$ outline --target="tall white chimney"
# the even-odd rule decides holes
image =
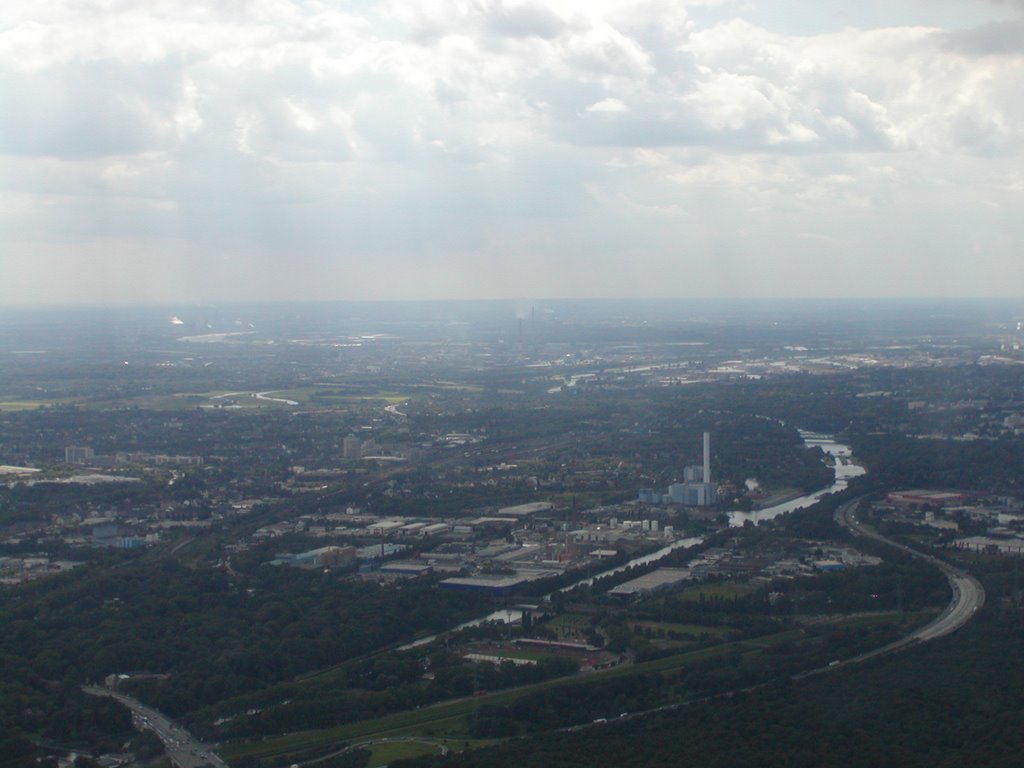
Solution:
[[[710,442],[710,433],[706,431],[703,434],[703,483],[711,483]]]

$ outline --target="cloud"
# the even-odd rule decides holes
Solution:
[[[1024,20],[1018,20],[989,23],[975,28],[955,31],[948,33],[945,43],[948,50],[974,55],[1002,55],[1019,56],[1024,55]]]
[[[498,2],[489,6],[485,24],[487,31],[498,36],[521,37],[535,36],[548,39],[556,37],[566,29],[566,21],[544,6],[537,4],[509,4]]]
[[[980,88],[970,52],[1002,50],[1024,37],[1000,26],[947,35],[930,28],[852,29],[808,37],[786,36],[735,18],[700,30],[676,4],[648,3],[607,8],[605,13],[493,0],[388,7],[382,16],[360,18],[325,7],[271,2],[239,8],[197,5],[178,17],[165,5],[95,6],[91,25],[82,5],[50,5],[49,21],[17,24],[0,38],[0,62],[6,63],[0,108],[13,118],[1,129],[0,148],[15,153],[81,155],[177,149],[197,132],[234,131],[237,148],[255,157],[300,162],[430,157],[439,149],[450,158],[480,158],[510,139],[543,140],[543,133],[569,143],[650,146],[705,143],[736,151],[837,151],[953,147],[990,152],[1012,145],[1017,117],[1010,92],[1021,67],[1012,59],[985,69],[988,84]],[[401,21],[412,43],[387,27]],[[970,112],[998,117],[971,121]],[[593,121],[618,111],[618,120]]]
[[[619,99],[609,97],[594,103],[587,107],[587,112],[625,112],[629,111],[629,107]]]
[[[67,254],[75,243],[116,243],[121,260],[136,246],[141,264],[175,254],[182,271],[200,276],[211,253],[285,255],[311,274],[337,280],[349,270],[396,274],[395,291],[472,283],[461,271],[475,258],[487,265],[527,248],[538,271],[550,267],[555,294],[573,291],[571,272],[589,257],[588,285],[615,271],[602,260],[629,253],[639,296],[645,267],[682,277],[699,254],[714,253],[730,268],[767,275],[754,256],[784,264],[782,242],[803,252],[835,242],[872,264],[883,234],[912,249],[912,232],[955,263],[953,221],[970,231],[992,225],[996,210],[1006,235],[992,239],[991,263],[1003,264],[1022,228],[1005,212],[1019,210],[1020,180],[1005,173],[1020,157],[1024,119],[1020,22],[958,31],[893,23],[869,29],[851,26],[798,35],[744,18],[744,6],[724,4],[705,14],[675,2],[459,0],[343,5],[326,3],[43,0],[0,10],[0,247]],[[82,251],[103,260],[103,247],[92,245]]]

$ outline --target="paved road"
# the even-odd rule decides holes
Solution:
[[[874,539],[928,562],[941,570],[947,577],[953,593],[951,602],[938,618],[895,642],[841,662],[792,676],[797,679],[832,671],[845,666],[945,636],[964,626],[984,603],[985,593],[980,583],[972,576],[938,558],[918,551],[887,538],[861,523],[855,515],[860,498],[841,505],[835,513],[835,520],[856,535]],[[229,767],[205,745],[161,713],[142,704],[132,697],[94,686],[83,686],[88,694],[113,697],[133,711],[137,726],[152,729],[163,742],[172,761],[179,768],[198,768],[211,765],[215,768]],[[688,703],[675,703],[635,713],[623,713],[617,718],[601,718],[592,722],[559,729],[563,731],[577,731],[681,708]],[[432,740],[411,737],[395,737],[366,741],[309,761],[304,765],[310,765],[358,747],[395,741],[423,741],[439,746],[443,755],[448,748]],[[732,696],[735,691],[699,699],[703,701]],[[749,692],[765,686],[759,684],[741,690]]]
[[[858,520],[856,512],[860,499],[855,499],[840,506],[835,513],[836,522],[852,531],[856,535],[874,539],[928,562],[941,570],[949,581],[953,595],[950,603],[940,616],[931,622],[897,641],[888,645],[850,659],[846,663],[857,662],[895,651],[920,642],[925,642],[945,636],[964,626],[984,603],[985,595],[983,587],[974,577],[938,558],[911,548],[887,538]]]
[[[895,652],[915,644],[930,641],[949,634],[964,626],[984,603],[985,597],[984,589],[976,579],[946,562],[893,541],[860,523],[856,517],[856,507],[861,499],[856,499],[841,506],[835,513],[836,521],[857,535],[875,539],[935,565],[947,576],[953,592],[952,600],[940,616],[928,624],[894,642],[840,662],[833,662],[826,666],[792,675],[791,679],[796,680],[835,671],[850,664],[862,662],[881,655]],[[738,693],[748,693],[766,687],[770,683],[761,683],[741,689],[713,695],[688,702],[670,704],[634,713],[623,713],[617,718],[600,718],[591,722],[559,729],[566,732],[580,731],[663,712],[678,710],[691,705],[731,697]]]
[[[134,698],[105,688],[94,686],[83,686],[83,690],[88,694],[113,698],[131,710],[136,728],[152,730],[164,744],[167,755],[177,768],[200,768],[204,766],[212,766],[216,768],[228,768],[227,764],[213,753],[211,749],[190,734],[181,726],[157,710],[143,704]]]

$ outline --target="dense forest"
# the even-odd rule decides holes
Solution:
[[[134,691],[149,703],[174,716],[311,671],[336,664],[395,642],[410,639],[416,631],[439,631],[486,609],[488,604],[478,596],[436,590],[432,580],[414,581],[396,590],[373,583],[344,580],[333,574],[260,566],[250,574],[230,574],[223,570],[192,570],[169,559],[156,564],[147,561],[89,565],[69,576],[0,593],[0,656],[3,660],[6,732],[39,732],[60,711],[61,697],[43,707],[30,705],[34,697],[45,698],[55,685],[71,690],[76,682],[99,681],[111,673],[161,673],[171,675],[168,681],[138,684]],[[84,705],[83,712],[110,706]]]
[[[1019,766],[1024,726],[1024,616],[1019,609],[995,606],[954,636],[910,651],[798,682],[785,680],[757,690],[698,703],[658,715],[601,724],[573,733],[550,733],[486,749],[461,753],[447,758],[426,758],[395,763],[395,768],[462,768],[515,766],[519,768],[567,768],[611,766],[698,765],[713,768],[771,765],[813,768],[843,768],[868,765],[907,768]]]
[[[360,423],[354,412],[238,413],[185,409],[173,415],[133,407],[112,411],[63,406],[0,416],[0,447],[11,460],[59,461],[64,445],[82,442],[100,451],[135,450],[200,453],[209,458],[201,469],[145,471],[142,482],[94,486],[18,485],[0,490],[0,525],[15,529],[35,519],[92,515],[141,516],[174,505],[207,519],[233,499],[272,497],[244,520],[218,519],[192,548],[112,553],[52,539],[45,552],[87,562],[71,574],[0,591],[0,767],[29,759],[41,746],[116,748],[134,734],[126,710],[110,701],[83,696],[79,685],[115,673],[152,673],[123,684],[126,691],[172,715],[207,740],[246,739],[360,721],[477,693],[545,683],[478,707],[463,725],[472,739],[514,738],[505,745],[418,765],[762,765],[787,755],[786,765],[1009,765],[1024,708],[1023,616],[999,600],[962,633],[927,647],[805,682],[784,682],[789,675],[879,646],[948,601],[948,585],[937,570],[867,541],[854,546],[885,559],[884,565],[821,575],[762,579],[755,588],[713,594],[735,580],[725,574],[708,578],[709,598],[662,592],[626,605],[602,593],[654,566],[627,571],[552,601],[556,613],[568,602],[588,602],[586,641],[627,658],[634,668],[587,680],[570,660],[546,657],[533,666],[471,664],[439,644],[413,656],[387,650],[418,635],[438,632],[494,608],[486,597],[436,590],[437,577],[384,585],[351,579],[352,571],[320,572],[262,565],[274,552],[315,546],[314,538],[287,538],[226,557],[226,547],[265,522],[355,506],[372,513],[460,518],[519,501],[550,499],[562,510],[635,499],[638,487],[663,488],[700,459],[701,431],[711,430],[714,474],[740,500],[749,477],[774,490],[822,488],[834,477],[820,450],[805,448],[796,427],[843,434],[869,472],[846,495],[909,486],[973,489],[1019,495],[1024,444],[999,426],[1023,402],[1016,374],[973,366],[961,372],[884,370],[749,379],[621,392],[581,387],[549,398],[546,379],[480,386],[439,388],[413,401],[402,421],[375,425],[377,438],[425,448],[427,459],[374,470],[341,461],[339,441]],[[714,547],[790,547],[782,538],[851,542],[831,520],[840,495],[761,527],[709,534],[683,510],[656,510],[681,533],[691,521]],[[287,484],[297,463],[336,468],[341,484],[322,493]],[[586,728],[579,735],[543,732],[686,700],[683,710]],[[900,612],[891,624],[822,626],[806,616]],[[681,657],[683,648],[713,653],[667,672],[635,667]],[[450,431],[473,432],[473,450],[447,448],[441,436]],[[44,547],[42,535],[8,544],[1,554],[34,553]],[[577,573],[532,585],[536,598]],[[996,566],[1002,580],[992,596],[1019,598]],[[682,566],[700,547],[658,563]],[[703,702],[700,697],[753,687],[757,690]],[[688,636],[677,645],[659,642],[671,631]],[[602,568],[630,557],[626,546]],[[685,631],[645,624],[689,624]]]
[[[1019,493],[1024,481],[1020,471],[1024,464],[1024,443],[1019,440],[1002,440],[966,442],[949,439],[919,439],[894,435],[854,434],[851,439],[854,453],[868,468],[872,482],[881,487],[923,488],[951,488],[999,493]]]

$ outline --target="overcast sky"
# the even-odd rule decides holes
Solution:
[[[463,0],[373,2],[369,0],[37,0],[0,5],[0,304],[363,298],[951,296],[1024,295],[1024,3],[1007,0],[778,0],[683,2]]]

